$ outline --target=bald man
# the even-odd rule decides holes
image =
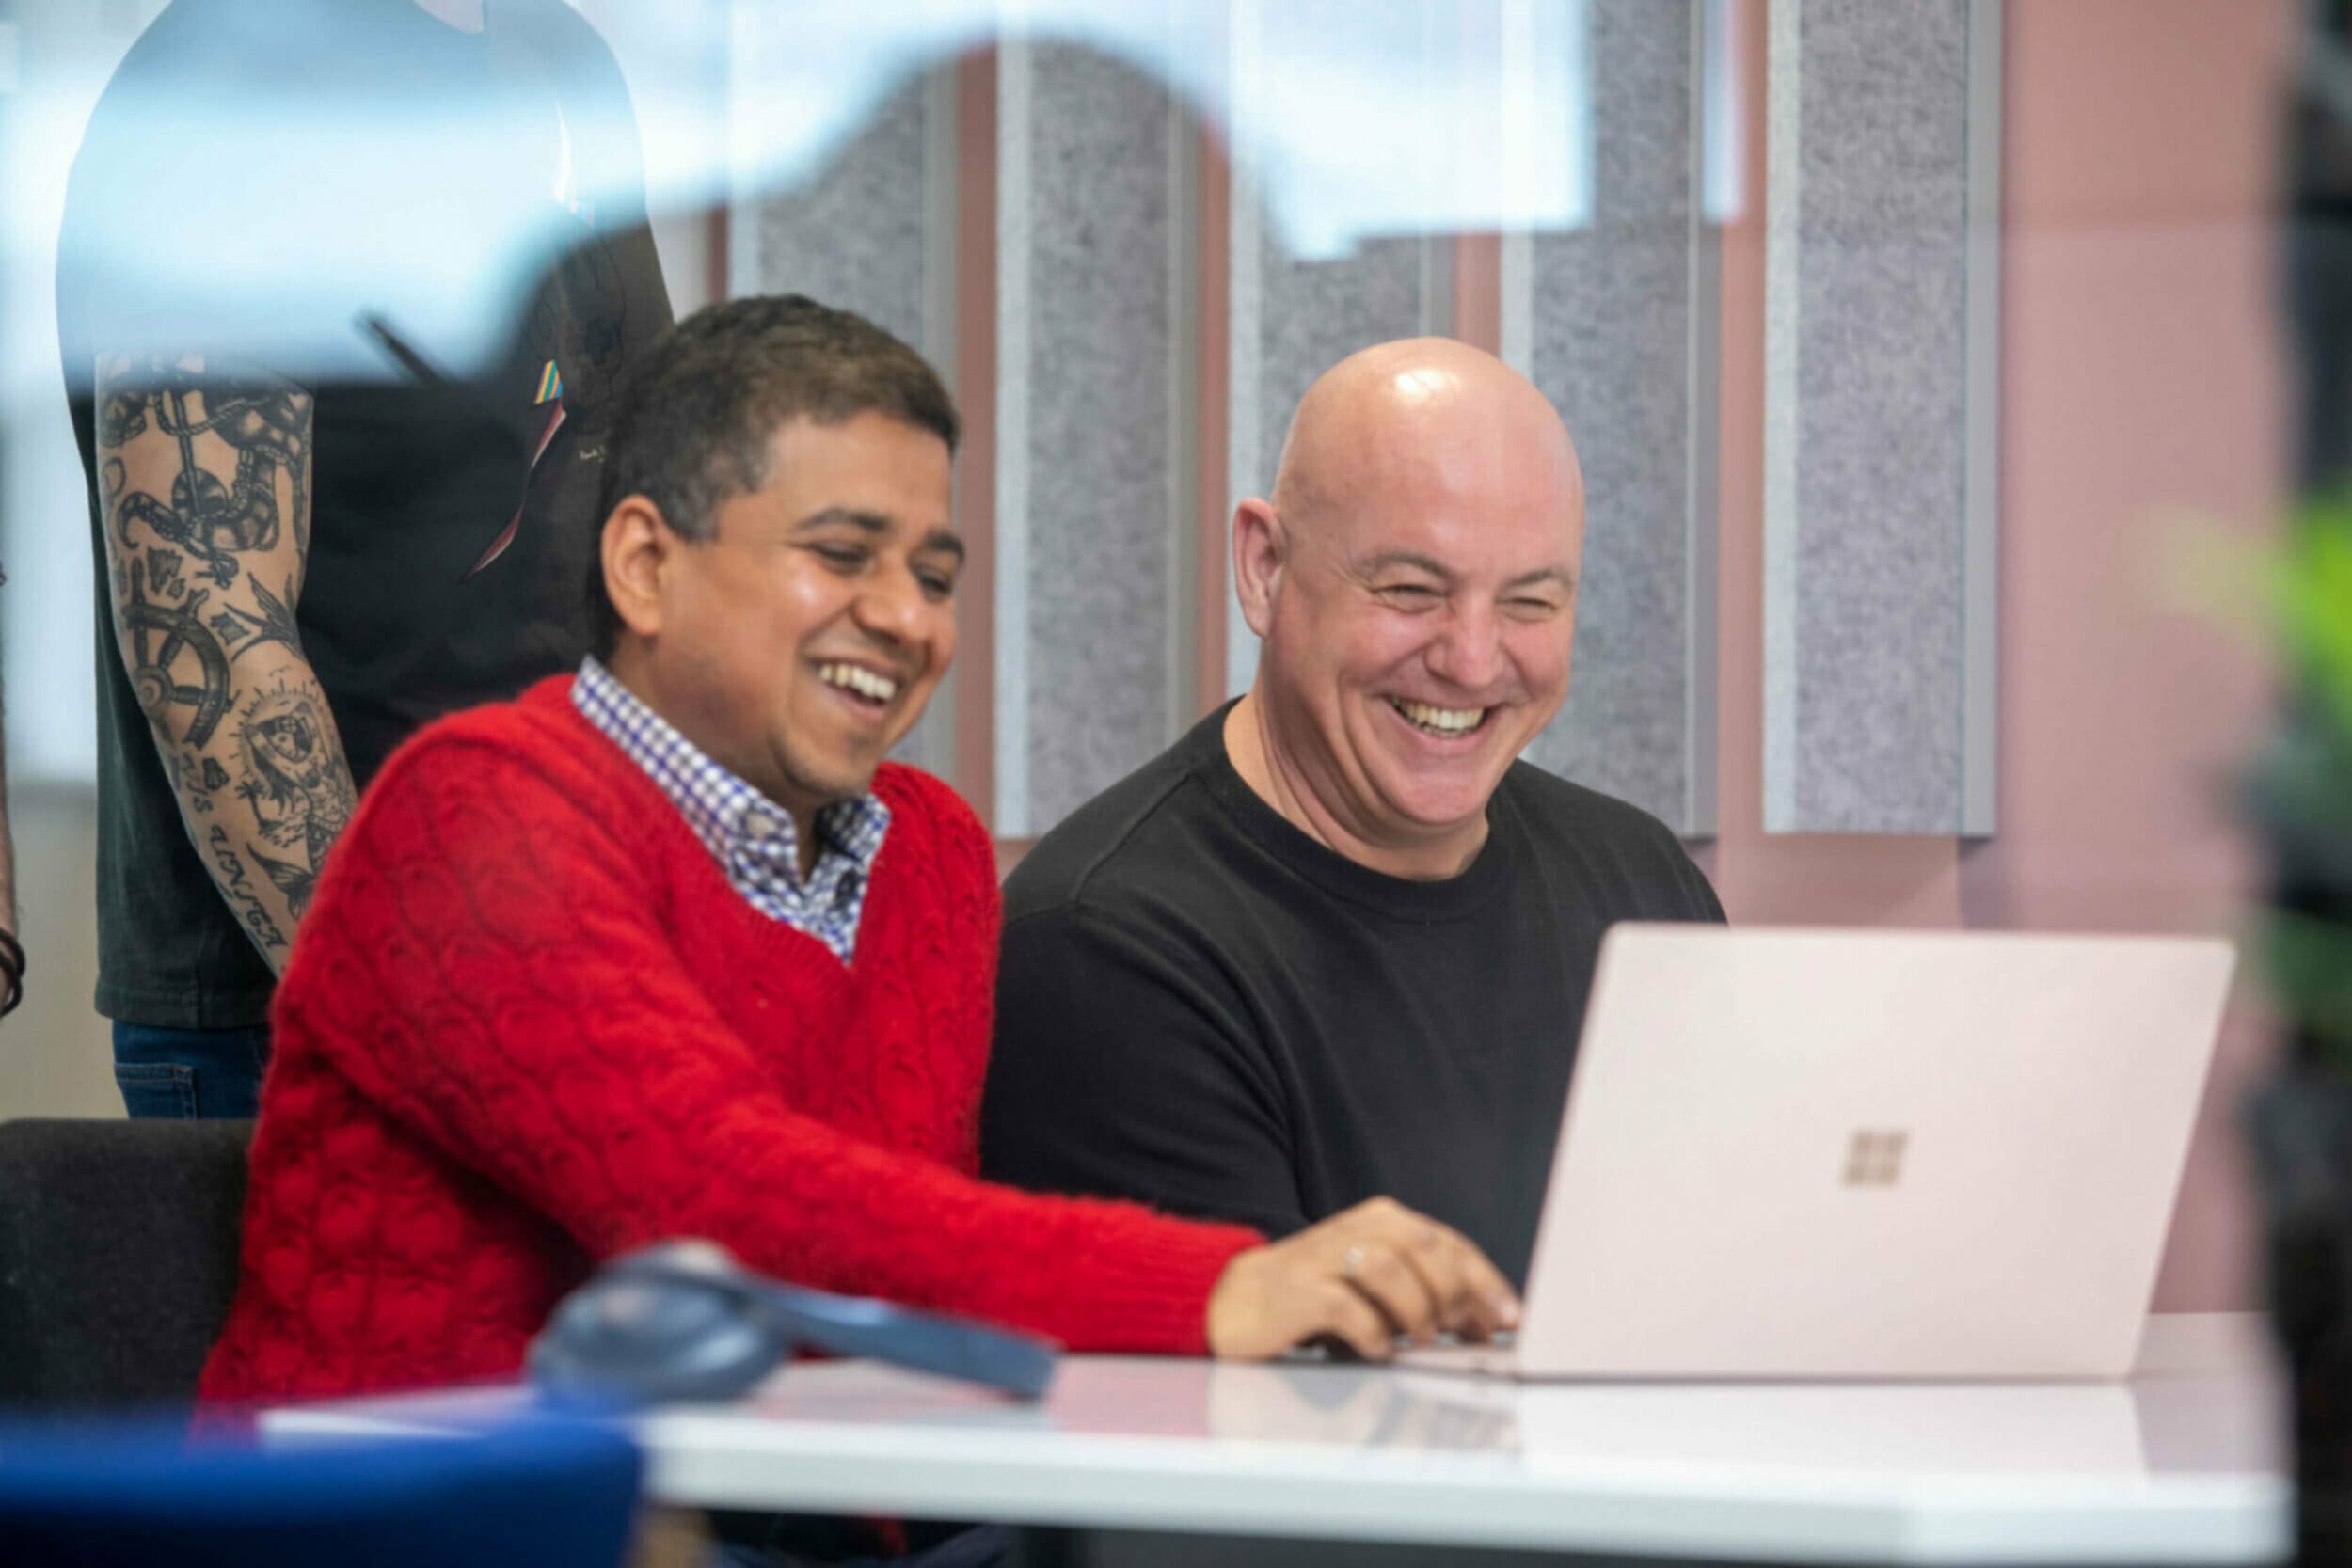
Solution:
[[[1722,920],[1715,895],[1667,828],[1636,808],[1517,761],[1567,692],[1583,519],[1582,480],[1568,432],[1542,394],[1494,357],[1446,339],[1375,346],[1342,362],[1312,386],[1295,414],[1272,498],[1243,500],[1231,525],[1237,595],[1263,651],[1252,688],[1042,839],[1007,883],[995,1047],[983,1106],[982,1160],[991,1176],[1043,1190],[1116,1195],[1288,1235],[1377,1192],[1454,1226],[1522,1285],[1601,933],[1618,919]]]

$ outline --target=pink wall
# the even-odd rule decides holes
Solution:
[[[2254,872],[2221,794],[2265,719],[2267,676],[2258,650],[2178,602],[2163,585],[2172,517],[2195,514],[2239,536],[2267,531],[2283,469],[2285,407],[2273,319],[2273,248],[2266,228],[2282,55],[2296,7],[2291,0],[2012,0],[2007,8],[2002,333],[2001,699],[1999,832],[1987,842],[1910,837],[1766,836],[1761,830],[1763,234],[1756,213],[1726,237],[1724,293],[1720,777],[1722,834],[1705,860],[1735,921],[2233,932]],[[2160,1309],[2214,1311],[2251,1305],[2249,1224],[2233,1112],[2267,1045],[2249,1000],[2227,1030],[2156,1295]],[[1763,103],[1762,27],[1748,28],[1750,104]],[[1760,111],[1749,139],[1752,191],[1762,189]]]

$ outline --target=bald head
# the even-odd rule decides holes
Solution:
[[[1573,445],[1559,417],[1534,387],[1493,356],[1447,339],[1421,339],[1377,345],[1340,362],[1311,388],[1294,419],[1272,499],[1245,499],[1234,512],[1232,558],[1238,603],[1262,649],[1252,689],[1227,716],[1227,750],[1245,781],[1290,821],[1346,857],[1394,876],[1454,876],[1485,842],[1486,802],[1514,760],[1557,710],[1567,688],[1582,533],[1583,488]]]
[[[1555,497],[1565,526],[1581,527],[1583,495],[1578,457],[1565,425],[1543,394],[1498,357],[1449,338],[1420,338],[1374,345],[1339,362],[1311,385],[1296,410],[1280,459],[1273,499],[1294,531],[1352,510],[1367,497],[1407,489],[1466,495],[1504,487],[1541,506],[1544,496]]]

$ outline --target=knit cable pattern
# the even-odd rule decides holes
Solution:
[[[1047,1334],[1076,1349],[1198,1354],[1214,1281],[1255,1232],[1168,1219],[1136,1205],[1026,1195],[977,1180],[977,1107],[985,1070],[999,911],[991,845],[975,816],[943,784],[914,769],[886,765],[874,787],[892,812],[853,964],[743,901],[659,789],[571,707],[560,676],[506,704],[431,725],[389,762],[333,853],[275,1004],[273,1051],[253,1151],[240,1291],[202,1386],[213,1400],[311,1397],[512,1375],[552,1304],[601,1259],[662,1237],[709,1236],[782,1279],[977,1316]]]

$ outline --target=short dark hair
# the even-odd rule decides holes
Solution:
[[[697,543],[714,537],[719,509],[730,499],[765,488],[774,433],[795,418],[834,425],[865,413],[878,413],[940,437],[953,453],[961,433],[958,414],[939,375],[912,347],[865,318],[796,295],[745,297],[706,307],[658,337],[628,373],[613,424],[593,524],[597,535],[622,499],[640,494],[652,501],[674,532]],[[592,539],[586,590],[592,645],[600,657],[610,657],[622,626],[606,592],[600,548]]]

